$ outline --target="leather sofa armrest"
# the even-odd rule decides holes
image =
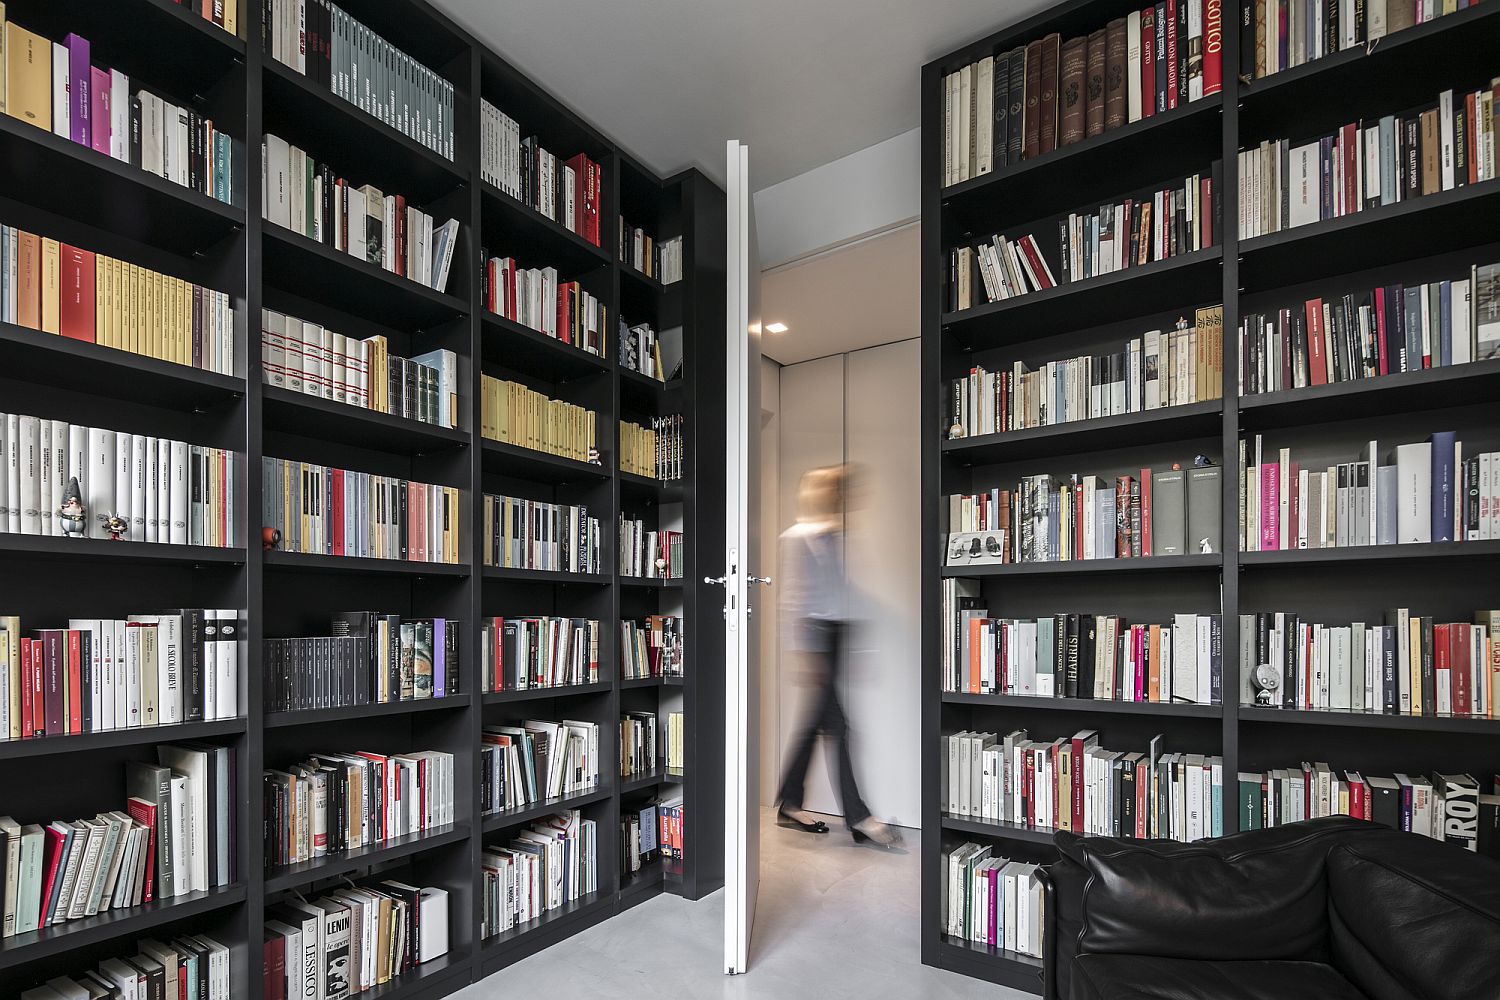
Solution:
[[[1057,889],[1048,866],[1044,866],[1036,873],[1042,889],[1044,919],[1041,939],[1042,979],[1042,1000],[1062,1000],[1057,988],[1056,915]]]

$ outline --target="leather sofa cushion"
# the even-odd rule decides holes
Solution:
[[[1125,954],[1225,961],[1272,960],[1326,962],[1329,956],[1326,854],[1336,843],[1383,830],[1372,824],[1339,816],[1188,844],[1169,841],[1096,837],[1084,839],[1062,831],[1054,839],[1063,856],[1087,871],[1075,949],[1058,947],[1060,963],[1071,950],[1080,955]]]
[[[1332,961],[1372,1000],[1495,1000],[1500,994],[1500,863],[1414,834],[1387,831],[1384,835],[1339,845],[1328,856]]]
[[[1365,1000],[1364,995],[1329,965],[1314,962],[1276,961],[1215,962],[1123,955],[1084,955],[1075,961],[1068,1000]]]

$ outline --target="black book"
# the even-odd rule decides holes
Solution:
[[[140,168],[142,160],[141,140],[142,126],[142,105],[138,95],[132,95],[130,103],[129,144],[129,161],[131,165]]]
[[[1383,661],[1381,665],[1384,697],[1383,712],[1387,714],[1396,714],[1398,710],[1399,691],[1396,673],[1396,655],[1395,628],[1388,626],[1382,626],[1384,638],[1383,645]]]
[[[81,732],[86,733],[94,733],[94,721],[92,715],[92,677],[93,633],[88,630],[80,630],[80,661],[82,668],[80,672],[81,684]]]
[[[1297,639],[1300,619],[1296,616],[1285,616],[1284,621],[1285,628],[1283,646],[1283,708],[1295,709],[1298,703],[1297,660],[1298,646]]]
[[[1079,664],[1078,675],[1078,698],[1093,698],[1096,677],[1095,664],[1097,652],[1097,621],[1094,615],[1086,614],[1080,616]]]
[[[1433,620],[1432,616],[1422,616],[1419,620],[1420,624],[1421,652],[1422,714],[1427,717],[1436,715]]]
[[[1404,174],[1401,195],[1402,201],[1421,196],[1420,127],[1420,116],[1413,116],[1400,120],[1400,131],[1403,137],[1403,156],[1401,160],[1404,166]]]
[[[205,719],[207,710],[204,670],[205,634],[203,609],[185,609],[171,611],[181,617],[182,660],[181,671],[183,682],[184,722],[200,722]]]
[[[1240,13],[1239,28],[1240,44],[1239,48],[1240,58],[1239,75],[1246,80],[1254,78],[1256,39],[1255,14],[1256,0],[1240,0]]]
[[[1064,691],[1066,698],[1079,698],[1080,644],[1080,616],[1076,614],[1068,614],[1065,621],[1065,684]]]
[[[1008,84],[1009,102],[1007,150],[1006,164],[1017,164],[1021,162],[1024,140],[1023,120],[1022,116],[1025,98],[1026,56],[1026,47],[1018,47],[1009,52],[1009,80]]]
[[[350,638],[345,675],[347,683],[348,704],[362,705],[370,703],[370,679],[374,674],[376,649],[375,638],[376,630],[374,613],[368,611],[336,612],[332,618],[332,635]]]
[[[1189,76],[1188,65],[1189,49],[1188,4],[1179,0],[1176,6],[1177,24],[1177,107],[1184,107],[1188,104]]]

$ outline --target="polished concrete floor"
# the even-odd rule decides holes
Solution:
[[[456,994],[462,1000],[496,1000],[521,996],[586,996],[620,998],[837,998],[905,1000],[912,998],[1030,1000],[1025,994],[920,965],[917,935],[919,916],[919,864],[914,830],[903,853],[889,853],[854,845],[837,821],[834,833],[817,837],[775,826],[768,812],[763,821],[762,877],[749,974],[735,977],[723,976],[722,891],[694,903],[667,894],[657,897]]]

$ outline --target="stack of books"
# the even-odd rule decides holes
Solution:
[[[1044,920],[1042,884],[1037,877],[1041,865],[994,856],[994,845],[979,845],[969,841],[943,854],[946,912],[945,933],[951,938],[1041,958],[1042,924]]]
[[[602,167],[582,152],[564,161],[541,147],[539,137],[522,138],[519,124],[487,101],[481,100],[480,170],[483,180],[596,246],[601,244],[600,213],[604,184]]]
[[[650,615],[642,622],[621,621],[621,675],[623,679],[655,677],[680,677],[683,673],[683,655],[684,629],[682,616]]]
[[[562,281],[555,267],[522,268],[512,256],[490,258],[482,247],[479,255],[484,262],[481,287],[484,308],[490,312],[597,356],[604,357],[608,310],[604,301],[586,290],[579,281]]]
[[[584,819],[576,809],[543,818],[525,828],[505,845],[486,845],[481,855],[481,940],[515,928],[599,890],[597,825],[595,820]]]
[[[484,375],[482,379],[481,435],[486,438],[583,462],[591,461],[595,457],[597,412],[564,400],[553,399],[522,384]]]
[[[264,639],[265,711],[282,712],[425,700],[460,694],[462,621],[442,618],[409,619],[365,610],[334,614],[329,636]]]
[[[483,553],[484,565],[493,567],[592,574],[602,573],[602,535],[598,519],[590,516],[588,506],[559,504],[488,494],[484,498],[483,522],[485,532]]]
[[[307,463],[264,457],[262,475],[263,526],[279,526],[281,550],[297,553],[456,564],[459,560],[459,489]]]
[[[481,690],[485,692],[514,691],[592,684],[599,681],[599,621],[590,619],[552,616],[518,617],[488,617],[482,620],[481,645],[482,663]]]
[[[231,951],[208,935],[187,934],[166,942],[151,938],[140,939],[136,945],[140,950],[133,957],[102,959],[94,970],[52,978],[46,984],[21,992],[20,1000],[65,1000],[78,997],[100,997],[105,998],[150,996],[175,988],[179,997],[199,997],[205,1000],[230,1000]]]
[[[623,577],[672,580],[681,579],[684,567],[683,552],[683,531],[667,529],[653,530],[642,519],[633,519],[621,515],[619,531],[619,574]]]
[[[1273,0],[1249,0],[1241,5],[1240,34],[1240,75],[1246,79],[1261,78],[1344,50],[1360,47],[1373,47],[1380,38],[1474,5],[1478,0],[1456,0],[1452,3],[1433,3],[1420,0],[1287,0],[1279,5]]]
[[[482,808],[486,813],[508,810],[563,796],[585,792],[599,786],[599,725],[593,722],[572,721],[528,720],[518,726],[488,726],[483,730],[480,769]]]

